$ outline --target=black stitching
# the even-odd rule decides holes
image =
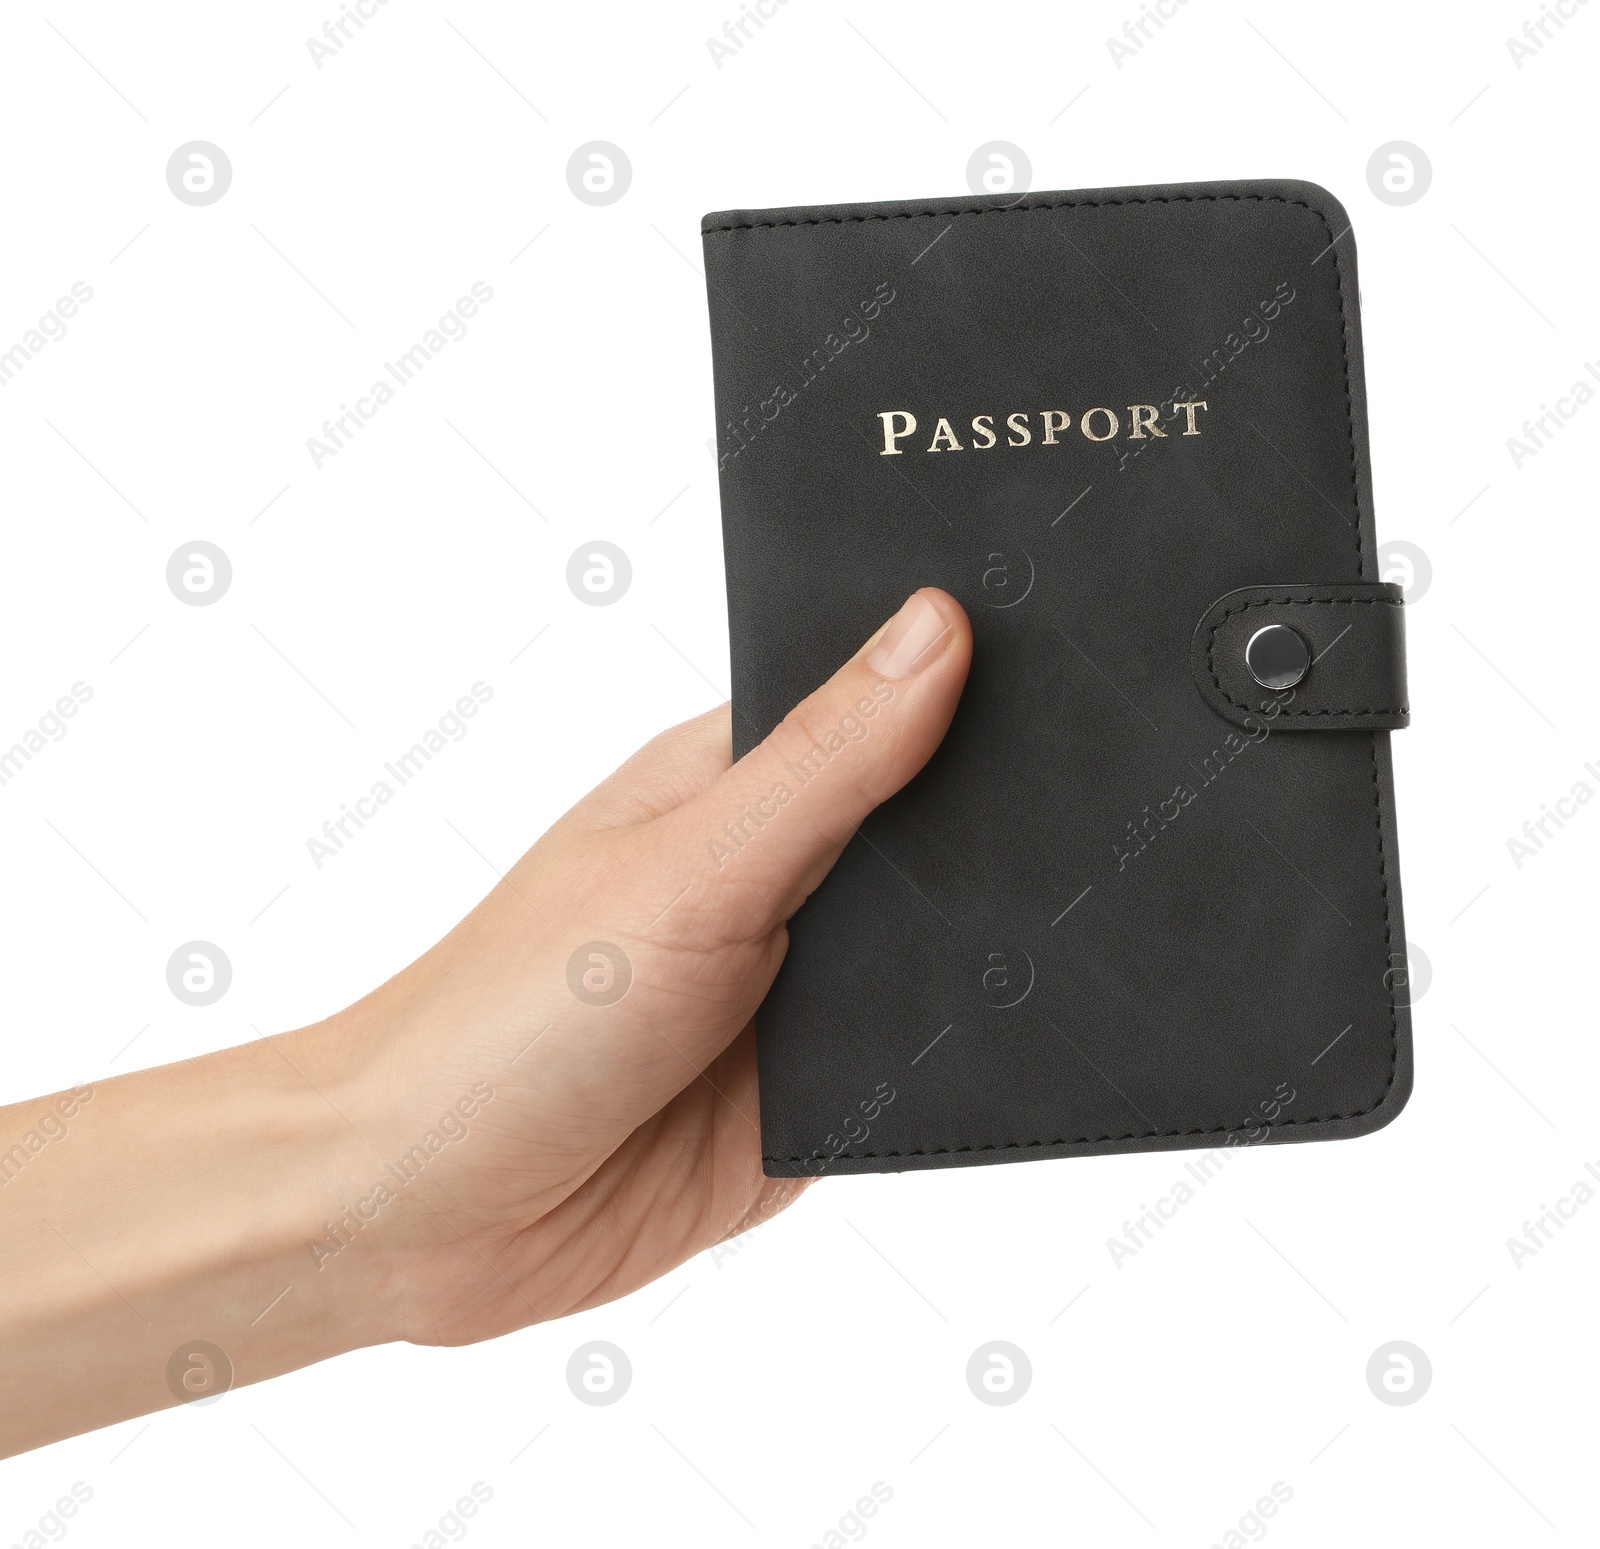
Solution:
[[[816,218],[792,221],[763,221],[729,224],[702,228],[702,236],[741,230],[767,229],[947,217],[955,218],[995,214],[1024,213],[1062,209],[1112,207],[1133,205],[1197,202],[1275,202],[1298,205],[1316,215],[1331,236],[1326,220],[1315,207],[1306,201],[1275,195],[1206,195],[1202,196],[1155,196],[1121,199],[1093,200],[1065,200],[1025,205],[1009,205],[977,209],[945,210],[931,209],[882,214]],[[1341,319],[1343,314],[1341,293]]]
[[[1212,627],[1208,636],[1206,658],[1207,670],[1220,697],[1235,708],[1253,713],[1252,706],[1233,697],[1224,687],[1214,665],[1214,649],[1217,634],[1230,617],[1256,607],[1271,606],[1349,605],[1402,606],[1387,597],[1351,598],[1299,597],[1259,599],[1239,604],[1224,611]],[[1292,710],[1279,710],[1280,715],[1316,716],[1321,715],[1409,715],[1409,706],[1387,708]]]
[[[822,1169],[836,1162],[894,1157],[956,1154],[1007,1149],[1036,1149],[1071,1145],[1094,1144],[1151,1138],[1176,1138],[1241,1133],[1251,1125],[1236,1125],[1209,1129],[1201,1128],[1183,1130],[1130,1132],[1126,1134],[1091,1136],[1051,1141],[1040,1140],[993,1143],[900,1151],[842,1152],[832,1158],[821,1161],[816,1157],[763,1157],[764,1162],[810,1163]],[[1258,1129],[1276,1128],[1297,1124],[1316,1124],[1361,1117],[1381,1104],[1382,1096],[1372,1107],[1349,1114],[1288,1118],[1275,1121],[1261,1120]],[[1397,1048],[1391,1060],[1391,1071],[1384,1095],[1393,1083],[1397,1058]]]

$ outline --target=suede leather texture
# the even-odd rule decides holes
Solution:
[[[976,637],[972,673],[949,735],[924,772],[870,817],[790,925],[790,953],[757,1019],[763,1164],[772,1177],[848,1173],[1356,1136],[1388,1123],[1412,1089],[1410,1025],[1389,735],[1408,721],[1400,598],[1377,579],[1354,238],[1339,201],[1309,182],[1253,181],[710,214],[702,226],[715,382],[737,754],[755,745],[921,585],[945,587],[967,607]],[[1262,622],[1288,622],[1308,639],[1315,660],[1297,689],[1274,696],[1243,674],[1243,640]],[[732,869],[757,826],[720,856]],[[828,778],[826,755],[796,776]],[[865,716],[840,734],[875,735]]]

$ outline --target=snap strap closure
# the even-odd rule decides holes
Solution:
[[[1252,728],[1266,722],[1275,730],[1397,730],[1409,725],[1402,591],[1392,582],[1333,586],[1295,585],[1245,587],[1228,593],[1209,608],[1196,627],[1191,648],[1192,673],[1200,693],[1217,712],[1236,725]]]

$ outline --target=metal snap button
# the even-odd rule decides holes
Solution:
[[[1256,631],[1250,638],[1245,648],[1245,661],[1250,674],[1259,685],[1270,690],[1283,690],[1296,686],[1305,676],[1311,663],[1311,654],[1308,645],[1298,632],[1285,624],[1270,624]]]

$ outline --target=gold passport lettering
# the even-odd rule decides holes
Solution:
[[[1058,445],[1074,425],[1073,415],[1062,409],[1043,409],[1035,412],[1017,411],[1005,415],[1003,438],[995,427],[995,414],[978,414],[970,420],[970,431],[958,432],[949,416],[937,416],[924,452],[957,452],[967,449],[988,450],[1002,444],[1009,447]],[[1129,404],[1123,412],[1101,405],[1086,409],[1076,419],[1076,429],[1089,441],[1102,442],[1121,437],[1132,440],[1165,439],[1170,433],[1159,425],[1160,411],[1154,404]],[[880,455],[899,455],[908,449],[899,444],[918,435],[919,420],[911,410],[880,411],[883,444]],[[1198,415],[1209,408],[1206,400],[1172,402],[1172,426],[1176,429],[1176,412],[1183,411],[1183,428],[1178,434],[1184,437],[1202,434]],[[971,438],[963,443],[962,434]]]

